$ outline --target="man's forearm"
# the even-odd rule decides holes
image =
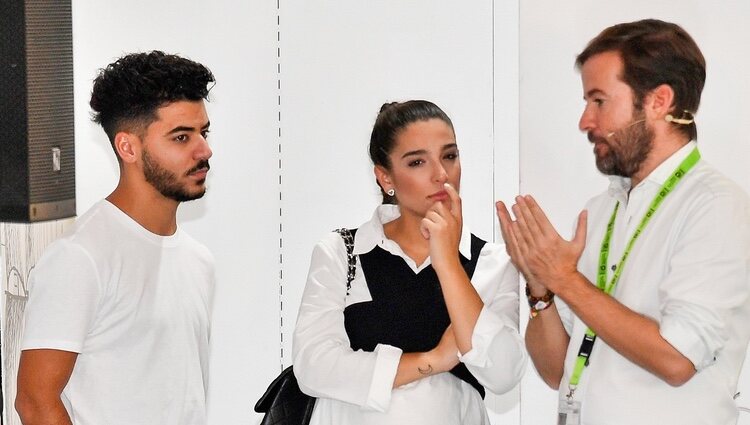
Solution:
[[[569,341],[569,337],[563,326],[554,303],[548,308],[540,312],[537,316],[530,320],[526,328],[525,339],[527,349],[536,369],[547,385],[554,389],[558,388],[563,375],[565,357]]]
[[[16,398],[15,406],[23,425],[72,425],[72,422],[62,402],[59,398],[51,400],[40,400],[19,392]]]
[[[564,286],[558,289],[558,293],[582,321],[597,333],[597,337],[603,340],[614,350],[671,385],[678,386],[686,382],[696,373],[693,364],[662,337],[657,322],[630,309],[594,286],[583,275],[579,274],[574,278],[567,281]]]
[[[24,425],[70,425],[72,422],[61,399],[61,394],[69,379],[75,364],[78,353],[49,349],[22,350],[19,362],[16,399],[15,406]]]

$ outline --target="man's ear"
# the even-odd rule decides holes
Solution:
[[[117,154],[123,163],[134,163],[140,156],[140,139],[136,134],[125,132],[118,132],[115,136],[113,143],[114,148]]]
[[[648,117],[654,120],[664,120],[664,117],[672,112],[674,100],[674,91],[671,86],[665,84],[661,84],[649,93],[644,100],[644,109]]]
[[[393,188],[393,184],[390,175],[389,171],[384,167],[380,165],[374,165],[374,172],[376,179],[383,191],[388,191],[389,189]]]

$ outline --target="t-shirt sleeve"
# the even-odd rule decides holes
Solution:
[[[20,350],[39,349],[55,349],[79,353],[82,351],[86,337],[93,324],[102,290],[93,260],[83,248],[76,244],[66,240],[58,240],[49,246],[32,271],[29,280],[29,297],[25,312],[25,328]]]

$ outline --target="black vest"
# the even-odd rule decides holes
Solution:
[[[363,302],[350,305],[344,309],[345,328],[353,350],[373,351],[378,344],[385,344],[397,347],[407,353],[429,351],[435,347],[450,323],[450,319],[437,275],[432,266],[428,266],[415,275],[403,258],[391,254],[378,246],[371,251],[358,256],[372,298],[371,302]],[[471,261],[460,255],[461,262],[470,279],[473,275],[480,252],[486,242],[471,234]],[[462,362],[449,372],[472,385],[484,399],[485,390]]]

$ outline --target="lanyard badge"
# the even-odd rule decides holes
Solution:
[[[581,402],[571,399],[567,397],[559,401],[558,418],[557,425],[580,425],[580,418]]]
[[[652,201],[649,208],[628,243],[609,283],[607,283],[607,267],[611,237],[614,229],[615,220],[619,206],[619,202],[617,202],[607,226],[606,232],[601,246],[597,274],[597,287],[608,295],[612,294],[618,282],[626,261],[637,239],[643,232],[660,205],[687,173],[700,160],[700,153],[696,147],[672,173]],[[573,396],[583,371],[589,364],[591,355],[596,338],[596,333],[588,327],[583,338],[569,383],[569,392],[564,399],[560,399],[558,425],[572,425],[580,423],[580,402],[574,401]]]

